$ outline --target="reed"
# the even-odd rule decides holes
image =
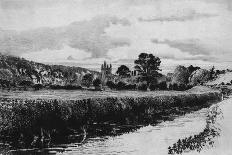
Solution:
[[[78,131],[87,126],[90,127],[96,124],[108,123],[121,125],[124,124],[133,125],[154,123],[158,120],[161,120],[167,116],[174,114],[183,114],[187,112],[205,107],[214,102],[220,100],[221,96],[220,92],[209,92],[201,94],[187,93],[182,95],[176,94],[178,95],[147,96],[139,97],[115,97],[93,98],[77,100],[38,99],[22,99],[0,98],[0,133],[1,139],[9,139],[16,142],[23,134],[23,140],[32,142],[35,135],[41,135],[41,131],[42,129],[48,132],[50,138],[50,135],[68,135],[73,133],[73,131]]]

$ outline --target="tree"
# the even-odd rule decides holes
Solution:
[[[179,67],[178,65],[174,71],[172,79],[172,83],[175,83],[179,85],[182,84],[186,84],[188,83],[189,75],[190,77],[189,71],[186,67],[179,65]]]
[[[213,66],[210,70],[210,78],[208,79],[213,80],[214,79],[215,73],[215,67]]]
[[[186,68],[188,69],[190,75],[195,71],[199,69],[201,69],[201,68],[197,66],[195,67],[191,65],[190,66]]]
[[[125,65],[121,65],[117,70],[116,74],[117,74],[122,77],[129,77],[130,75],[130,69],[126,66]]]
[[[95,88],[95,89],[100,88],[101,82],[102,81],[98,78],[96,78],[93,82],[93,84]]]
[[[110,89],[115,89],[116,88],[116,84],[112,81],[107,81],[106,84]]]
[[[210,76],[210,71],[209,71],[205,69],[201,69],[194,71],[189,78],[189,80],[190,84],[195,86],[196,85],[200,84],[205,83],[209,80]]]
[[[88,73],[84,75],[82,79],[82,85],[83,85],[89,88],[92,83],[93,79],[93,75],[89,73]]]
[[[160,76],[160,73],[157,71],[162,71],[159,69],[161,61],[159,57],[155,57],[153,54],[141,53],[138,58],[138,59],[134,61],[135,65],[135,69],[138,73],[139,79],[139,81],[146,81],[148,86],[154,81],[156,81],[156,78]]]

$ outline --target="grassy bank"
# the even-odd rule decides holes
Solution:
[[[164,120],[173,115],[178,115],[205,107],[209,106],[212,103],[220,100],[220,93],[216,91],[202,93],[186,92],[168,95],[143,95],[135,97],[136,96],[123,96],[115,97],[107,96],[99,98],[79,99],[71,100],[49,99],[39,99],[5,98],[0,98],[0,135],[2,140],[8,140],[15,143],[14,146],[23,143],[23,147],[27,147],[35,145],[42,141],[56,142],[64,138],[62,137],[73,135],[74,139],[82,133],[90,135],[95,135],[105,133],[116,133],[120,126],[127,125],[137,125],[142,124],[155,123],[159,120]]]

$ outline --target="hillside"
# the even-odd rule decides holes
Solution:
[[[58,65],[47,65],[40,63],[35,62],[26,60],[27,59],[12,56],[4,55],[0,54],[0,86],[7,86],[11,85],[12,86],[27,85],[31,84],[56,85],[79,85],[80,83],[81,76],[86,73],[89,72],[97,76],[99,75],[99,72],[89,70],[84,68],[78,67],[74,67]]]
[[[232,72],[227,72],[224,74],[220,74],[215,80],[211,81],[210,81],[205,85],[218,85],[222,83],[227,84],[227,83],[231,83],[232,79]]]

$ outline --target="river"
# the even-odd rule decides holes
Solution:
[[[208,108],[205,108],[198,111],[175,118],[173,121],[168,121],[162,122],[157,125],[149,125],[141,128],[135,131],[112,137],[112,136],[97,137],[88,139],[83,144],[76,143],[56,146],[48,149],[11,151],[7,154],[24,154],[28,155],[35,154],[57,154],[70,155],[74,154],[105,155],[117,155],[115,154],[124,155],[155,155],[153,154],[165,155],[169,153],[184,154],[217,155],[227,155],[232,154],[232,117],[231,113],[232,109],[232,97]]]

